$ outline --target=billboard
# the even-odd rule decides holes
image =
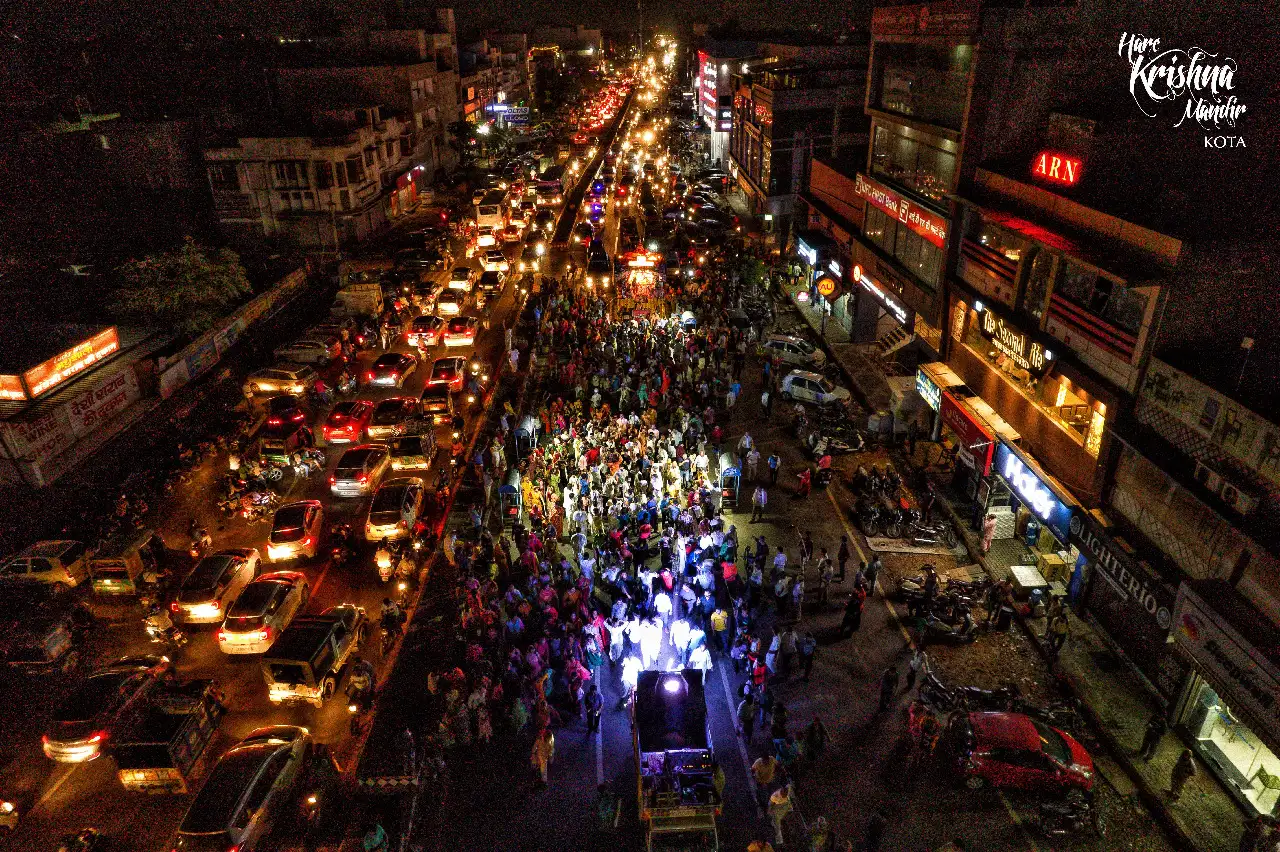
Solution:
[[[112,326],[79,343],[39,365],[24,372],[23,379],[33,399],[100,361],[119,351],[120,345],[116,327]]]

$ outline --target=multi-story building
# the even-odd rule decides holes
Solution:
[[[538,47],[554,46],[567,56],[593,57],[602,54],[604,45],[601,30],[588,28],[580,24],[570,27],[539,27],[534,29],[529,38],[529,46]]]
[[[730,142],[729,172],[749,201],[752,211],[766,217],[784,245],[790,232],[797,199],[807,185],[810,160],[815,157],[837,159],[852,149],[865,148],[867,121],[862,109],[866,75],[866,66],[835,67],[814,65],[802,60],[783,60],[749,68],[749,73],[743,75],[741,67],[729,70],[733,81],[733,126]]]
[[[728,164],[730,135],[733,127],[733,93],[734,75],[745,73],[744,60],[755,59],[759,45],[753,41],[730,41],[706,39],[694,54],[697,63],[692,76],[697,116],[708,130],[707,156],[710,162],[718,168],[723,168]],[[757,59],[756,64],[765,64]]]
[[[409,180],[405,168],[413,159],[415,126],[407,116],[394,115],[378,106],[319,111],[306,126],[264,128],[256,134],[246,133],[206,148],[204,154],[216,217],[227,235],[253,240],[276,239],[308,248],[333,250],[335,246],[361,242],[383,229],[399,203],[400,184]]]

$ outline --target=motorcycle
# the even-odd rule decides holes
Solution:
[[[383,583],[388,583],[394,574],[396,561],[395,555],[390,548],[383,546],[375,553],[375,559],[379,580]]]
[[[143,620],[144,629],[150,641],[173,648],[181,648],[187,644],[188,639],[184,633],[174,625],[167,612],[157,604],[152,604],[149,613]]]
[[[363,726],[365,717],[369,714],[373,704],[373,693],[371,687],[352,690],[349,694],[348,711],[350,715],[350,732],[352,736],[358,735]]]
[[[828,486],[833,476],[831,467],[819,467],[814,479],[814,486],[820,488]]]
[[[882,511],[869,500],[862,497],[859,501],[857,511],[860,528],[864,535],[869,538],[879,536],[882,522]]]
[[[86,828],[72,834],[65,835],[60,842],[57,852],[95,852],[106,848],[106,838],[97,828]]]
[[[0,839],[9,834],[16,828],[19,821],[20,813],[17,806],[14,802],[7,800],[0,800]]]
[[[970,613],[966,607],[963,611],[962,622],[958,625],[951,625],[931,613],[927,614],[924,634],[925,642],[941,642],[953,644],[966,644],[974,641],[977,637],[977,626]]]
[[[1106,827],[1098,807],[1093,804],[1088,797],[1078,794],[1070,794],[1065,799],[1042,801],[1038,803],[1037,812],[1030,815],[1029,822],[1038,830],[1048,837],[1061,837],[1090,830],[1103,838],[1106,834]]]
[[[193,562],[198,561],[210,552],[212,548],[212,542],[211,537],[207,529],[200,528],[193,537],[188,550],[190,556]]]
[[[341,377],[337,383],[336,388],[338,395],[346,397],[354,394],[357,389],[357,383],[354,375],[347,373],[345,377]]]

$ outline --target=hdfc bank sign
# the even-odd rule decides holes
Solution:
[[[877,182],[859,173],[855,175],[855,192],[888,215],[905,225],[917,234],[940,248],[944,245],[947,234],[946,220],[941,216],[919,206]]]

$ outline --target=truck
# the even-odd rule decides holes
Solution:
[[[477,206],[476,221],[478,227],[489,226],[496,232],[506,227],[508,219],[508,207],[505,190],[497,189],[492,189],[486,192]]]
[[[190,781],[198,775],[197,767],[225,712],[213,680],[193,680],[182,684],[170,685],[153,695],[139,707],[121,734],[117,736],[110,750],[117,767],[117,776],[125,789],[152,794],[184,794],[189,791]]]
[[[263,675],[268,686],[268,697],[274,703],[309,703],[320,709],[335,694],[346,667],[368,636],[369,624],[364,608],[351,604],[340,604],[329,608],[319,615],[296,618],[279,636],[264,655],[261,662]]]
[[[331,309],[331,314],[336,317],[366,316],[379,317],[384,309],[384,300],[382,287],[377,279],[369,282],[349,284],[338,291]]]
[[[660,849],[668,839],[685,844],[696,836],[702,848],[719,849],[717,821],[722,806],[713,787],[712,743],[707,719],[704,670],[685,669],[681,671],[645,671],[640,673],[631,703],[631,715],[638,809],[646,833],[646,849],[652,852],[656,842]]]

